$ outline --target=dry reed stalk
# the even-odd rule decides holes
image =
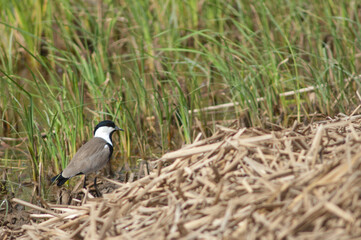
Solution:
[[[23,226],[25,233],[22,239],[38,239],[42,238],[63,239],[67,238],[106,239],[254,239],[345,239],[361,237],[361,200],[360,196],[361,176],[361,148],[360,144],[361,132],[361,115],[342,116],[306,126],[296,123],[291,128],[278,131],[270,131],[253,128],[235,130],[222,127],[211,137],[206,139],[197,138],[195,142],[177,151],[166,154],[157,161],[159,168],[139,180],[123,184],[118,184],[119,188],[100,199],[94,199],[87,191],[82,206],[71,206],[49,205],[50,209],[37,208],[22,202],[26,206],[44,213],[31,216],[39,222]],[[42,217],[48,220],[41,222]]]

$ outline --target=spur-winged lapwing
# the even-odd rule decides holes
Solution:
[[[81,174],[85,174],[84,183],[84,189],[86,186],[86,176],[91,173],[95,172],[103,168],[110,159],[113,151],[112,136],[114,132],[119,130],[124,131],[124,130],[115,126],[115,123],[109,120],[106,120],[101,122],[95,127],[94,132],[94,137],[82,146],[76,153],[67,167],[59,174],[51,179],[52,182],[57,181],[57,186],[61,186],[69,179],[73,177]],[[98,190],[96,186],[96,177],[94,180],[94,186],[98,195],[100,195]]]

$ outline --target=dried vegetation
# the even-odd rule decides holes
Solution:
[[[245,128],[236,130],[222,127],[210,138],[199,140],[177,151],[168,153],[157,161],[158,167],[149,175],[130,183],[119,184],[119,188],[101,198],[94,198],[87,193],[82,204],[77,206],[49,205],[49,209],[33,209],[38,212],[31,215],[33,223],[23,226],[24,232],[23,239],[69,239],[74,238],[99,239],[183,239],[345,239],[361,237],[361,144],[361,115],[349,116],[340,116],[337,118],[311,124],[307,126],[295,123],[292,128],[275,131],[268,131],[255,128]]]

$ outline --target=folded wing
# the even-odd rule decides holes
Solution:
[[[86,174],[97,171],[104,167],[109,160],[111,156],[112,152],[112,148],[105,140],[101,138],[95,137],[81,147],[74,156],[69,164],[62,173],[63,178],[70,178],[79,174]]]

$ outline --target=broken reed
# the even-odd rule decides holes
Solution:
[[[30,217],[34,220],[31,224],[23,225],[23,239],[35,239],[41,237],[70,239],[75,238],[98,239],[109,238],[158,239],[285,239],[358,239],[361,235],[360,223],[361,203],[359,186],[361,181],[360,167],[361,163],[360,143],[361,131],[361,115],[349,115],[340,115],[336,118],[307,125],[295,121],[291,128],[269,131],[257,128],[246,128],[234,129],[219,127],[215,134],[208,138],[202,138],[176,151],[167,153],[157,160],[158,167],[148,175],[134,182],[122,183],[106,179],[120,188],[100,198],[95,198],[87,191],[82,188],[84,199],[72,199],[71,205],[57,204],[50,204],[48,210],[18,199],[12,200],[31,209]],[[360,113],[359,108],[353,113]]]

